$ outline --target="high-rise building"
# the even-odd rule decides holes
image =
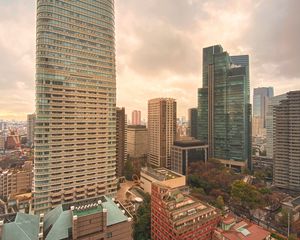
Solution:
[[[27,117],[27,142],[30,146],[31,145],[34,143],[34,131],[36,116],[35,114],[28,114]]]
[[[208,47],[203,49],[203,87],[198,90],[198,139],[207,142],[209,146],[208,157],[218,159],[222,162],[227,165],[239,167],[251,166],[251,113],[249,81],[249,59],[248,55],[236,56],[229,56],[220,45]]]
[[[188,110],[188,122],[189,136],[195,138],[199,137],[197,135],[197,124],[198,116],[198,112],[197,108],[192,108]]]
[[[131,125],[141,125],[141,111],[137,110],[134,110],[132,113],[132,120]]]
[[[273,97],[274,96],[274,92],[273,87],[261,87],[259,88],[254,88],[253,103],[253,117],[257,117],[262,119],[262,128],[265,128],[266,120],[267,109],[269,98]]]
[[[217,209],[190,196],[177,189],[172,188],[158,182],[152,183],[151,200],[151,239],[156,240],[164,239],[175,240],[191,239],[198,240],[211,240],[214,232],[220,220],[220,213]]]
[[[37,0],[36,91],[36,117],[35,140],[34,191],[34,209],[36,213],[46,212],[62,203],[102,195],[113,196],[116,192],[116,96],[115,40],[114,23],[114,0],[90,0],[80,1],[58,0],[45,1]]]
[[[266,116],[266,132],[267,136],[266,141],[266,154],[268,158],[272,158],[273,160],[273,144],[274,138],[273,140],[274,128],[274,109],[280,102],[282,100],[286,99],[287,95],[286,94],[282,94],[282,95],[275,96],[270,98],[268,102],[268,104]]]
[[[116,111],[116,143],[117,153],[116,160],[117,158],[116,165],[116,173],[117,177],[125,176],[124,175],[124,164],[127,158],[127,124],[125,112],[125,108],[117,108]]]
[[[171,147],[173,143],[176,138],[176,103],[175,99],[169,98],[157,98],[148,101],[148,128],[149,144],[148,163],[155,167],[163,167],[170,168],[171,151]]]
[[[300,91],[292,91],[287,93],[286,99],[280,101],[278,105],[274,107],[274,133],[273,138],[274,150],[274,167],[273,182],[275,186],[289,190],[300,191],[300,120]]]

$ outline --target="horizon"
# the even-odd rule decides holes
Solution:
[[[198,1],[194,0],[165,0],[162,4],[157,0],[148,0],[145,4],[137,0],[120,1],[115,1],[116,24],[117,96],[117,106],[124,107],[129,118],[132,110],[141,110],[143,119],[147,117],[147,100],[158,97],[170,97],[177,99],[178,111],[177,117],[186,116],[188,108],[197,107],[197,91],[202,85],[202,51],[204,47],[220,44],[231,55],[250,55],[250,98],[252,103],[253,89],[259,87],[274,87],[275,96],[293,90],[300,89],[300,73],[298,69],[300,47],[298,43],[300,39],[299,27],[300,23],[300,17],[296,10],[300,8],[300,2],[296,0],[284,1],[253,1],[247,0],[242,3],[237,0]],[[35,1],[21,0],[11,0],[0,3],[0,41],[1,62],[0,67],[1,74],[0,79],[1,86],[0,119],[7,120],[26,120],[26,115],[35,112],[35,7]]]

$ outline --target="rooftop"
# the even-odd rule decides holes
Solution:
[[[237,221],[236,219],[231,216],[228,216],[223,219],[223,224],[227,225],[228,229],[228,230],[218,228],[216,231],[216,236],[219,236],[219,238],[224,239],[220,235],[224,236],[226,239],[231,240],[262,240],[266,238],[270,235],[270,232],[255,224],[247,221],[245,220],[241,220]],[[234,219],[234,221],[231,220]]]
[[[165,168],[157,168],[155,169],[148,167],[144,168],[140,171],[154,178],[159,181],[164,181],[181,177],[185,177],[184,176],[170,170]]]
[[[199,146],[200,147],[204,147],[208,145],[204,142],[200,142],[202,141],[192,138],[185,138],[183,139],[179,139],[175,141],[174,142],[174,146],[183,147],[195,147]]]
[[[170,188],[163,197],[163,201],[166,208],[170,214],[170,218],[178,230],[183,228],[189,225],[188,222],[195,222],[189,220],[195,220],[199,222],[206,221],[210,218],[214,218],[219,215],[218,211],[213,207],[198,200],[188,195],[183,193],[180,189],[170,189]],[[157,184],[162,186],[161,184],[155,183]]]
[[[13,239],[24,240],[38,240],[39,230],[39,216],[26,214],[18,212],[15,216],[15,218],[11,218],[11,222],[6,221],[3,227],[2,234],[2,240],[9,240]]]
[[[48,213],[45,217],[44,228],[45,230],[50,229],[46,239],[47,240],[66,239],[69,235],[69,230],[72,226],[72,217],[76,215],[77,217],[81,217],[91,215],[96,213],[103,212],[106,208],[107,212],[107,226],[109,226],[123,222],[128,221],[128,219],[133,217],[117,202],[110,198],[103,196],[105,197],[98,197],[61,205],[57,207]]]

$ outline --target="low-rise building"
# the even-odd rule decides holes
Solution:
[[[247,221],[249,220],[240,219],[233,215],[229,214],[223,218],[220,224],[220,227],[216,229],[213,236],[213,240],[271,240],[271,233],[263,228],[259,226],[254,223]]]
[[[144,192],[151,194],[152,183],[157,182],[169,187],[172,188],[184,187],[186,183],[186,177],[182,175],[165,168],[157,168],[155,169],[148,167],[141,169],[140,185]]]
[[[207,157],[208,145],[200,141],[193,138],[188,137],[176,140],[171,148],[171,170],[176,172],[187,176],[188,174],[189,163],[192,161],[207,161]]]
[[[207,204],[195,199],[190,196],[183,193],[178,189],[173,189],[160,183],[152,183],[151,206],[151,238],[154,240],[166,239],[173,240],[186,240],[190,239],[199,240],[211,240],[214,231],[217,226],[220,219],[220,214],[218,210]]]
[[[21,240],[39,240],[43,239],[48,240],[64,240],[68,239],[77,240],[103,240],[107,239],[114,240],[132,240],[132,217],[120,203],[107,197],[99,197],[96,198],[60,205],[46,214],[45,217],[42,213],[40,216],[18,213],[14,215],[8,215],[4,218],[0,219],[0,239],[5,240],[12,240],[16,239]]]

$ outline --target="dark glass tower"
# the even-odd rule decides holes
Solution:
[[[231,56],[226,52],[224,52],[222,46],[218,45],[203,49],[203,87],[198,90],[198,139],[209,143],[209,157],[219,159],[226,164],[241,167],[246,166],[251,167],[251,111],[250,98],[249,75],[249,55],[235,56]]]

